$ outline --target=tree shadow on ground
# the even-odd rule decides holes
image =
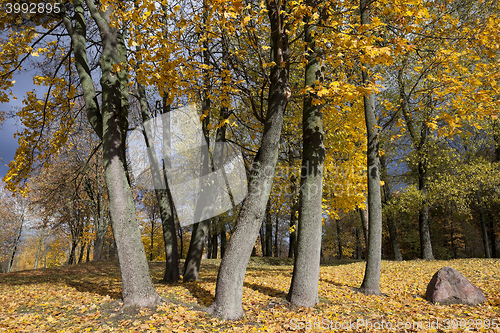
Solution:
[[[100,261],[98,262],[90,262],[74,265],[23,271],[16,272],[0,275],[0,285],[32,285],[50,283],[60,283],[74,288],[80,292],[85,292],[92,293],[117,299],[121,298],[121,282],[118,263],[117,261]]]
[[[319,282],[325,282],[338,287],[347,287],[351,289],[356,289],[357,287],[349,285],[345,283],[341,283],[335,282],[331,280],[325,279],[320,278]]]
[[[197,299],[198,303],[204,306],[208,307],[214,301],[214,297],[211,292],[204,288],[196,281],[194,282],[186,282],[182,284],[191,294],[191,295]]]
[[[244,285],[246,287],[272,297],[285,298],[287,294],[281,290],[270,287],[257,284],[253,283],[249,283],[245,282]]]

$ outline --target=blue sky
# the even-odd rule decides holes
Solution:
[[[0,163],[0,179],[4,177],[8,170],[7,164],[14,158],[15,152],[18,146],[17,138],[14,138],[14,133],[22,127],[18,119],[7,119],[0,127],[0,157],[2,160]],[[8,103],[0,103],[0,111],[5,111],[9,112],[18,109],[22,106],[22,101],[27,91],[35,89],[40,90],[44,88],[40,87],[36,87],[32,81],[32,76],[29,72],[25,72],[14,76],[14,80],[16,81],[12,90],[18,100],[12,100]]]

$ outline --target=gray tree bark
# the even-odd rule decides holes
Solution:
[[[85,19],[82,1],[75,1],[75,27],[73,27],[69,18],[65,17],[65,24],[75,46],[75,58],[81,68],[78,72],[84,91],[86,109],[88,118],[98,136],[103,139],[103,162],[109,198],[109,207],[114,235],[118,252],[122,282],[123,307],[134,306],[146,307],[157,305],[161,299],[154,289],[140,233],[133,199],[126,172],[125,147],[125,140],[127,128],[128,102],[127,76],[125,70],[117,73],[112,71],[113,65],[126,62],[126,52],[123,37],[118,30],[108,25],[112,6],[105,12],[99,11],[92,0],[86,0],[91,15],[100,30],[102,40],[101,71],[102,101],[103,105],[102,116],[97,107],[97,98],[90,88],[92,81],[86,60],[85,39]]]
[[[288,293],[287,298],[293,305],[307,307],[313,306],[319,302],[318,289],[321,253],[322,227],[322,206],[323,164],[325,157],[325,149],[323,141],[323,121],[322,106],[313,102],[319,97],[314,93],[309,93],[304,97],[302,122],[303,132],[303,152],[301,174],[301,182],[299,196],[299,213],[297,241],[297,250],[290,289]],[[309,22],[309,18],[306,18],[305,37],[306,49],[305,86],[317,89],[316,82],[323,83],[323,77],[320,58],[315,42],[314,35],[317,30],[315,23]],[[311,6],[315,5],[313,0],[307,0],[306,5]]]
[[[242,295],[243,281],[247,265],[261,226],[270,192],[277,162],[284,112],[291,94],[289,86],[289,53],[287,33],[285,27],[280,24],[284,22],[285,6],[275,1],[268,0],[266,1],[271,27],[272,58],[276,64],[271,68],[268,109],[264,125],[264,129],[260,148],[251,170],[247,196],[240,211],[237,225],[230,238],[226,252],[222,260],[217,280],[215,300],[209,308],[208,312],[222,318],[235,320],[243,316],[242,301]]]
[[[368,194],[367,202],[368,204],[368,223],[369,227],[368,234],[367,260],[364,278],[360,291],[366,294],[380,295],[379,287],[381,264],[382,226],[382,207],[381,198],[379,160],[379,141],[377,123],[375,112],[375,95],[372,93],[363,97],[364,101],[365,120],[367,131],[367,172]],[[369,10],[370,0],[360,0],[360,8],[361,24],[369,24]],[[362,80],[364,85],[369,84],[370,78],[366,70],[362,70]]]

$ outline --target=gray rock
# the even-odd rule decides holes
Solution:
[[[479,289],[468,281],[466,277],[457,270],[450,267],[443,267],[435,273],[427,287],[426,294],[426,298],[428,301],[445,305],[454,304],[459,304],[476,305],[484,302],[487,300],[480,289]]]

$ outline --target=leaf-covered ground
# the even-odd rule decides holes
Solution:
[[[313,308],[294,308],[284,300],[291,280],[292,266],[283,264],[291,261],[279,261],[253,257],[247,271],[244,285],[243,306],[246,314],[244,318],[236,322],[222,321],[201,311],[213,301],[217,270],[220,260],[203,260],[200,282],[169,285],[154,283],[160,295],[171,302],[155,309],[132,309],[119,313],[121,287],[117,262],[87,263],[73,266],[12,273],[0,275],[0,331],[15,332],[58,332],[97,331],[154,332],[158,331],[175,332],[204,332],[217,331],[240,332],[250,331],[277,332],[295,331],[320,332],[335,330],[346,331],[372,331],[378,328],[385,332],[392,326],[394,332],[427,332],[438,324],[441,332],[447,327],[455,331],[500,331],[500,260],[470,259],[447,261],[426,261],[382,262],[381,290],[384,296],[366,296],[355,291],[362,281],[365,262],[333,262],[321,267],[320,284],[320,304]],[[488,303],[476,307],[459,305],[446,306],[431,304],[424,299],[427,284],[438,269],[448,265],[459,270],[474,284],[480,288],[488,299]],[[151,263],[152,278],[157,282],[162,278],[163,263]]]

